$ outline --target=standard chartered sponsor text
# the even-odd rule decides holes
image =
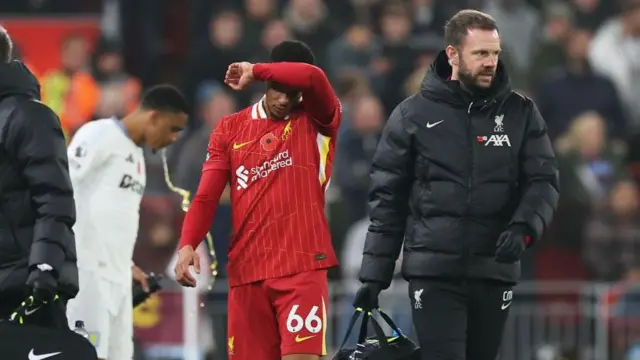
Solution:
[[[271,159],[266,161],[260,165],[251,168],[250,173],[252,176],[252,182],[259,179],[266,178],[272,172],[281,168],[292,166],[292,159],[289,154],[288,150],[284,150]]]

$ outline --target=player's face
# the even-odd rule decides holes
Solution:
[[[285,118],[291,111],[293,107],[299,103],[300,99],[300,92],[280,85],[278,84],[270,83],[266,95],[266,106],[270,117],[277,120]]]
[[[183,113],[177,113],[179,114],[158,112],[153,111],[149,113],[150,119],[150,123],[145,138],[146,145],[154,150],[159,150],[175,142],[179,134],[184,128],[187,122],[187,115]]]
[[[455,53],[454,57],[457,61],[459,68],[459,78],[463,85],[471,90],[480,89],[489,89],[497,71],[498,58],[501,51],[499,33],[495,30],[491,30],[471,29],[465,39],[463,44],[460,49],[455,49]]]

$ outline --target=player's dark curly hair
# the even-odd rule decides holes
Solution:
[[[309,46],[302,41],[288,40],[282,42],[274,47],[271,52],[270,57],[271,62],[300,62],[315,65],[315,57]]]
[[[162,112],[177,114],[182,113],[189,114],[189,108],[186,100],[182,93],[174,86],[166,84],[160,84],[162,85],[157,85],[150,88],[143,93],[140,107],[145,110],[154,110]]]

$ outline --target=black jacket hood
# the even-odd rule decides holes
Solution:
[[[433,100],[447,103],[457,107],[467,107],[472,102],[485,105],[489,102],[495,101],[500,102],[506,98],[512,90],[507,72],[502,61],[499,61],[495,77],[491,87],[485,94],[479,95],[474,95],[462,89],[457,81],[448,81],[452,73],[452,68],[448,61],[448,57],[443,49],[438,55],[428,70],[421,84],[421,90],[424,96]]]
[[[35,99],[40,100],[40,87],[36,78],[27,68],[22,62],[18,61],[11,61],[13,62],[0,64],[0,100],[12,96],[23,96]]]

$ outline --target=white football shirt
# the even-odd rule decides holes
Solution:
[[[77,220],[74,227],[79,271],[94,271],[111,280],[130,285],[133,250],[138,233],[140,204],[146,184],[146,175],[143,149],[135,144],[127,135],[116,119],[101,119],[86,123],[75,134],[68,148],[69,166],[77,212]]]

